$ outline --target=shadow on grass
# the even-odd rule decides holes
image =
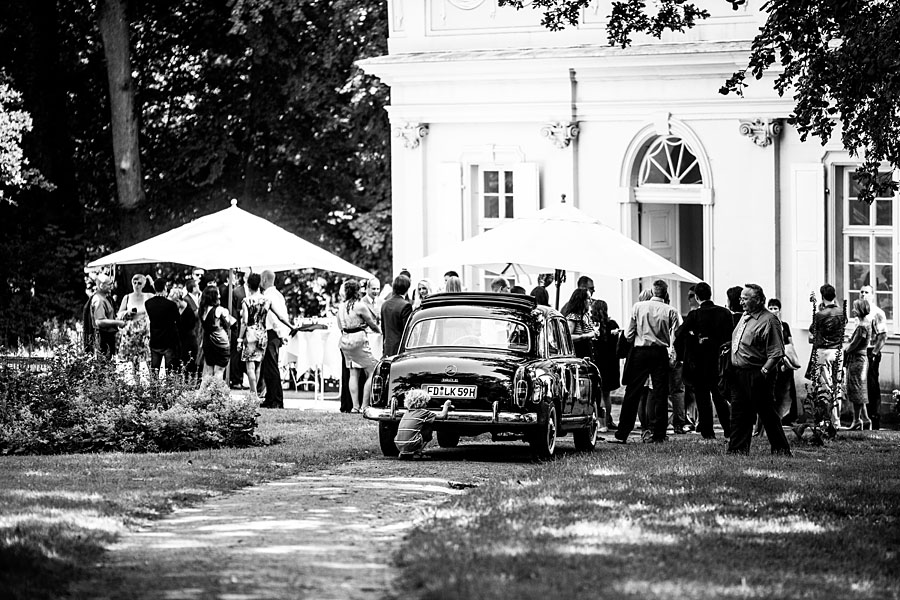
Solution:
[[[101,557],[106,547],[127,527],[244,486],[294,475],[305,470],[371,456],[377,447],[367,423],[338,414],[291,411],[263,411],[258,432],[265,438],[277,437],[280,442],[269,446],[158,454],[130,454],[118,453],[42,456],[0,456],[0,593],[2,600],[58,598],[73,580],[81,578]]]
[[[665,598],[896,598],[900,593],[900,573],[897,550],[900,546],[900,473],[896,467],[897,433],[885,433],[874,436],[846,436],[822,450],[795,449],[795,459],[772,458],[765,443],[757,444],[751,457],[725,457],[722,447],[693,440],[657,447],[625,446],[585,456],[574,455],[533,468],[526,479],[487,485],[455,500],[410,535],[397,555],[403,573],[401,587],[424,599],[580,597],[628,599]]]

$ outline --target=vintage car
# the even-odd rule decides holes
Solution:
[[[434,429],[440,447],[456,447],[461,437],[491,433],[494,440],[524,439],[539,457],[552,457],[559,437],[571,432],[577,449],[587,451],[595,448],[599,427],[598,410],[601,387],[599,371],[590,360],[576,358],[566,321],[558,311],[537,304],[533,297],[515,294],[483,293],[449,293],[429,296],[412,315],[404,331],[398,355],[384,357],[374,369],[371,402],[364,412],[365,418],[377,421],[380,446],[386,457],[399,454],[393,441],[404,409],[404,396],[409,390],[422,389],[430,396],[429,408],[437,412],[448,398],[454,406],[446,420],[435,420]]]

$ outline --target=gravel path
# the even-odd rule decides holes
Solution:
[[[471,444],[453,449],[431,449],[432,461],[403,461],[381,458],[347,463],[339,467],[247,488],[188,509],[181,509],[143,529],[129,533],[110,549],[94,578],[76,585],[71,598],[114,599],[265,599],[300,598],[323,599],[371,599],[394,598],[392,556],[407,529],[448,498],[491,479],[507,479],[521,475],[531,460],[525,444]]]

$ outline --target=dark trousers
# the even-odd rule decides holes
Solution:
[[[880,423],[881,393],[879,379],[879,370],[882,353],[874,354],[871,347],[867,351],[869,364],[867,378],[867,395],[869,403],[867,409],[869,417],[871,420],[873,429],[880,429]]]
[[[731,410],[727,401],[720,393],[717,382],[698,378],[693,387],[698,415],[698,430],[702,437],[709,439],[715,438],[713,419],[713,405],[726,438],[731,437]]]
[[[643,388],[647,375],[651,380],[653,389],[648,401],[648,412],[649,426],[654,440],[663,440],[666,436],[669,387],[669,361],[667,349],[659,345],[649,347],[634,347],[629,358],[628,381],[622,406],[619,425],[615,437],[621,440],[625,440],[634,427]]]
[[[239,323],[231,328],[230,339],[229,385],[233,387],[239,387],[243,385],[243,378],[245,373],[246,367],[245,363],[241,359],[241,352],[237,344],[240,327]]]
[[[762,374],[759,368],[734,368],[729,376],[730,389],[732,393],[731,418],[731,434],[728,449],[729,453],[747,454],[750,450],[753,428],[759,415],[773,453],[790,453],[790,447],[781,425],[781,417],[777,410],[774,393],[775,373],[771,372],[767,375]]]
[[[178,357],[178,353],[175,348],[156,349],[150,348],[151,358],[151,369],[157,377],[164,358],[167,371],[167,375],[171,375],[180,370],[181,366]]]
[[[283,390],[279,362],[279,354],[282,342],[277,332],[267,329],[267,345],[260,369],[260,379],[265,388],[265,398],[261,406],[268,408],[283,408]]]
[[[97,340],[99,353],[108,359],[110,359],[116,354],[116,347],[117,331],[109,331],[99,330],[97,333]]]

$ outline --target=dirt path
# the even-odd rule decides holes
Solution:
[[[530,454],[523,444],[486,444],[464,445],[457,449],[430,451],[435,460],[410,462],[382,458],[356,462],[245,489],[175,513],[127,535],[111,548],[96,577],[73,588],[71,598],[198,599],[255,599],[294,598],[329,599],[377,599],[394,597],[392,555],[405,532],[420,518],[453,495],[492,479],[518,477],[530,464]]]

